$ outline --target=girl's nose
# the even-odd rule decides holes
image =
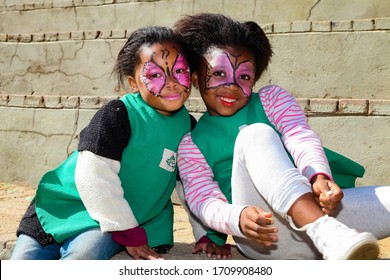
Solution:
[[[172,76],[168,76],[166,82],[166,87],[172,89],[176,87],[177,85],[177,80]]]

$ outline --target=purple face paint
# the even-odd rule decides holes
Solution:
[[[144,65],[141,75],[141,81],[145,84],[147,89],[155,96],[160,96],[163,89],[166,85],[168,77],[173,77],[175,81],[179,84],[183,86],[188,90],[191,84],[189,67],[184,57],[181,53],[177,52],[176,58],[172,56],[169,51],[165,50],[161,50],[162,54],[160,59],[162,63],[158,63],[155,58],[156,53],[153,54],[151,60],[147,61]]]
[[[248,60],[238,62],[240,56],[235,56],[231,54],[224,52],[220,52],[211,58],[210,62],[209,60],[207,65],[206,84],[206,89],[210,89],[222,86],[227,86],[235,84],[241,89],[244,95],[249,96],[252,90],[254,78],[254,67],[252,61]]]
[[[173,66],[173,70],[172,71],[173,75],[177,82],[186,88],[189,89],[191,85],[191,80],[189,67],[187,62],[182,54],[178,53],[177,59]]]

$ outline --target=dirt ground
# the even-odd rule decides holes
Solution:
[[[14,242],[16,238],[15,232],[19,222],[35,193],[35,189],[25,184],[9,183],[0,183],[0,241],[2,241],[4,250],[7,243]],[[175,242],[181,244],[176,250],[185,250],[188,252],[179,253],[174,256],[184,258],[191,257],[190,251],[193,245],[194,240],[185,210],[179,205],[175,205],[175,224],[174,226]],[[380,252],[379,259],[390,259],[390,237],[379,241],[380,245]],[[233,251],[233,257],[236,256],[239,258],[237,251]]]

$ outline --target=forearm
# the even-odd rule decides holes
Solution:
[[[294,97],[289,93],[283,89],[277,86],[268,86],[260,90],[259,95],[267,116],[270,121],[281,135],[282,140],[285,147],[292,157],[298,169],[304,176],[310,180],[317,174],[322,174],[331,179],[332,177],[328,162],[323,149],[322,143],[317,133],[312,130],[307,123],[306,116]]]
[[[88,151],[83,151],[79,153],[75,174],[76,187],[85,206],[88,212],[93,219],[99,222],[102,232],[121,231],[137,227],[138,224],[132,211],[128,203],[123,196],[123,191],[120,180],[118,175],[120,167],[120,162],[102,157]]]
[[[196,146],[192,141],[191,137],[187,135],[182,141],[179,146],[178,155],[178,166],[180,175],[183,185],[184,193],[186,201],[191,212],[206,226],[215,230],[228,234],[242,236],[239,227],[239,216],[243,208],[243,206],[229,204],[226,198],[220,189],[217,182],[213,180],[213,174],[204,157]]]

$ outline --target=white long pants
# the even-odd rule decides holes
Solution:
[[[320,259],[321,255],[305,232],[294,230],[285,218],[288,210],[298,197],[312,190],[309,183],[293,165],[289,159],[279,137],[272,128],[263,124],[254,124],[243,129],[239,134],[236,140],[233,162],[232,181],[232,204],[254,205],[274,213],[274,224],[278,229],[278,243],[271,247],[264,247],[246,238],[234,237],[236,244],[243,254],[252,259]],[[339,212],[337,213],[336,218],[349,227],[361,231],[371,232],[379,239],[390,236],[390,186],[385,187],[362,187],[350,189],[344,189],[344,195]],[[194,234],[197,239],[205,233],[205,229],[196,218],[189,216],[193,228]]]

